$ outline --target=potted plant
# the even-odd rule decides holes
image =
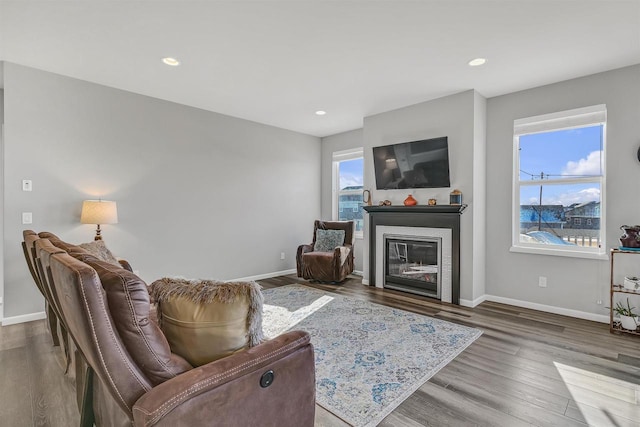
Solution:
[[[634,312],[635,307],[631,307],[627,297],[627,303],[626,308],[621,302],[617,302],[616,306],[613,309],[614,313],[620,316],[620,320],[622,328],[635,331],[637,328],[638,323],[637,320],[637,316]]]

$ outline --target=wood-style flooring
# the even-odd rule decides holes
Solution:
[[[374,288],[362,285],[359,277],[354,276],[341,285],[310,283],[293,276],[284,276],[260,281],[265,289],[295,283],[422,314],[481,329],[483,335],[421,387],[384,419],[380,426],[391,427],[440,426],[640,426],[640,337],[609,334],[608,325],[501,304],[485,302],[473,309],[453,305],[397,291]],[[43,321],[0,327],[0,426],[74,426],[80,423],[73,388],[63,374],[60,350],[53,347]],[[317,407],[316,425],[330,427],[346,425],[324,409]]]

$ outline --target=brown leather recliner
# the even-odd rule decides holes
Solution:
[[[315,410],[315,374],[313,349],[307,332],[297,331],[286,333],[256,346],[193,369],[184,359],[172,353],[164,336],[153,320],[146,284],[134,274],[120,267],[101,261],[79,248],[54,240],[55,245],[39,244],[41,266],[51,280],[54,300],[82,361],[89,368],[82,379],[85,393],[81,425],[112,426],[242,426],[251,425],[280,426],[313,426]]]
[[[296,256],[297,276],[309,280],[314,280],[326,282],[342,282],[354,269],[354,257],[353,248],[355,236],[355,227],[353,221],[329,221],[315,220],[314,225],[313,242],[310,244],[299,245]],[[317,232],[318,229],[325,230],[345,230],[345,235],[343,244],[334,248],[332,252],[325,252],[315,251]]]
[[[37,287],[45,299],[45,313],[47,320],[47,326],[51,335],[54,346],[60,346],[60,335],[64,334],[64,330],[59,330],[59,328],[64,328],[60,323],[56,312],[51,300],[50,296],[45,288],[45,285],[38,271],[36,263],[36,252],[35,243],[40,237],[32,230],[24,230],[22,246],[28,268]],[[67,352],[65,347],[65,354]]]

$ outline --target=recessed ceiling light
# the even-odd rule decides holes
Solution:
[[[468,62],[468,65],[471,66],[479,66],[484,64],[488,61],[484,58],[476,58]]]
[[[166,57],[161,60],[167,65],[173,66],[177,66],[180,65],[180,61],[177,60],[177,59],[170,57]]]
[[[326,115],[326,111],[320,110],[319,110],[315,112],[315,114],[321,116]]]

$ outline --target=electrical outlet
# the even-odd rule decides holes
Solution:
[[[280,257],[281,260],[284,260],[285,258],[285,252],[281,252]]]
[[[598,305],[602,305],[603,301],[602,303],[602,300],[597,300],[596,303]]]
[[[547,278],[544,276],[539,276],[539,287],[546,288],[547,286]]]

